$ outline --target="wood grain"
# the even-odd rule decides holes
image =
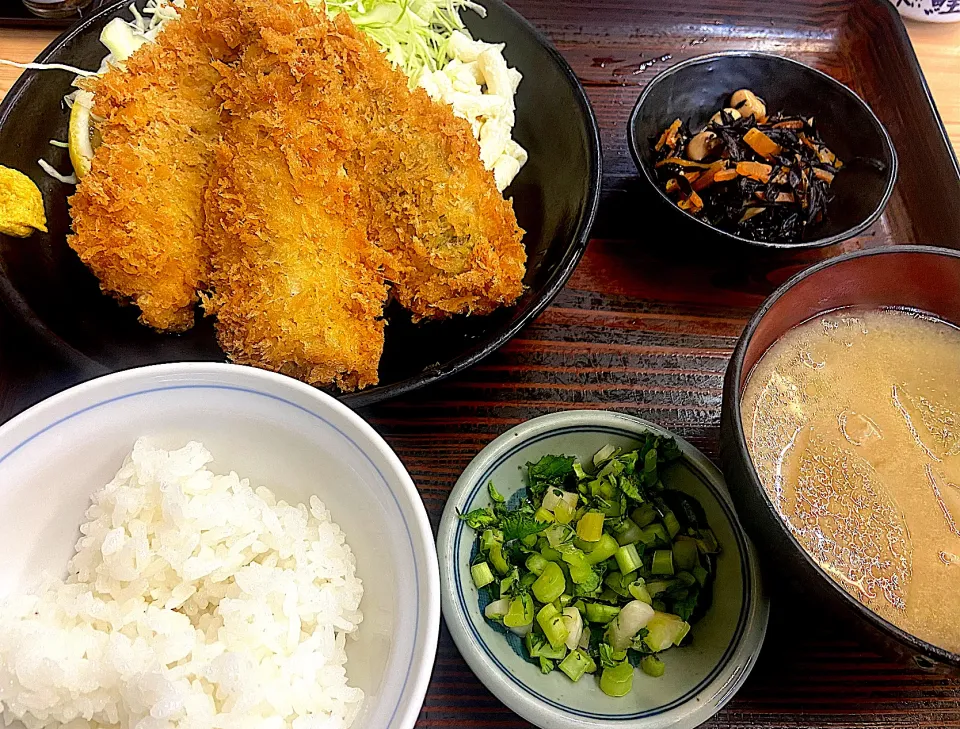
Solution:
[[[57,31],[33,29],[7,28],[0,28],[0,58],[20,63],[29,63],[58,35]],[[5,95],[14,82],[23,73],[21,69],[0,63],[0,96]]]
[[[419,487],[434,528],[456,477],[484,445],[515,423],[560,409],[601,408],[634,413],[674,430],[715,459],[723,373],[738,335],[763,298],[788,275],[809,262],[809,258],[737,256],[692,249],[645,224],[636,211],[637,177],[623,140],[623,125],[641,86],[671,58],[724,48],[749,47],[785,52],[837,73],[844,81],[863,83],[838,47],[843,32],[842,1],[776,3],[776,22],[758,12],[748,18],[738,14],[737,0],[686,3],[657,34],[650,33],[648,14],[625,1],[516,0],[517,9],[548,33],[585,82],[603,128],[605,191],[595,237],[569,283],[547,311],[498,352],[465,373],[408,397],[362,411],[395,449]],[[757,667],[735,699],[706,726],[716,729],[937,729],[960,726],[960,680],[903,668],[853,641],[801,596],[776,597],[768,638]],[[435,670],[418,726],[511,729],[530,726],[502,705],[476,680],[442,627]],[[73,383],[76,377],[37,349],[8,321],[0,320],[0,420]],[[908,28],[956,148],[960,145],[960,28],[912,25]],[[50,32],[0,30],[0,56],[28,61],[52,38]],[[900,197],[886,222],[848,247],[880,245],[895,238],[916,239],[904,216],[909,197]],[[18,72],[0,66],[0,88],[5,90]]]
[[[906,26],[930,88],[955,150],[960,150],[960,23],[946,24],[920,23],[915,21],[907,21]]]
[[[945,24],[923,23],[907,20],[905,24],[927,81],[955,150],[960,148],[960,24]],[[54,30],[0,28],[0,57],[22,63],[29,62],[59,34]],[[2,97],[21,73],[19,69],[0,65],[0,97]],[[817,44],[815,38],[808,43]],[[731,41],[736,45],[736,38]]]

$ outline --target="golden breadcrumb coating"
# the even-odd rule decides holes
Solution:
[[[217,78],[195,9],[190,5],[181,11],[181,19],[167,23],[154,42],[143,45],[125,62],[125,68],[113,67],[100,77],[86,80],[83,86],[94,93],[94,113],[103,119],[96,125],[103,140],[93,155],[91,170],[83,177],[70,201],[74,232],[67,241],[100,280],[102,290],[139,306],[143,323],[161,330],[182,331],[192,327],[198,288],[206,283],[210,260],[203,237],[202,196],[209,179],[213,142],[219,127],[218,102],[212,90]]]
[[[343,46],[341,76],[331,82],[344,84],[344,104],[354,112],[345,117],[346,133],[357,144],[347,173],[362,182],[374,240],[387,253],[386,272],[398,301],[418,318],[466,314],[485,314],[516,301],[521,293],[527,254],[511,203],[497,190],[493,174],[482,166],[478,144],[467,121],[454,116],[451,106],[431,100],[423,89],[409,90],[407,76],[390,65],[374,41],[358,30],[344,13],[335,18],[336,37]]]
[[[235,0],[239,29],[229,41],[238,47],[244,43],[269,47],[273,63],[285,63],[300,79],[300,90],[307,95],[307,87],[322,89],[316,99],[332,112],[323,123],[327,134],[345,155],[344,170],[349,179],[359,183],[358,201],[371,238],[386,255],[385,272],[396,298],[417,317],[442,317],[458,313],[488,313],[500,306],[512,304],[521,293],[526,256],[511,202],[504,199],[479,158],[479,146],[467,121],[454,116],[451,106],[431,100],[422,89],[409,90],[407,76],[391,66],[374,41],[357,29],[345,13],[330,21],[325,14],[295,0]],[[271,99],[278,114],[291,102],[286,96]],[[301,128],[290,124],[290,133],[295,136]]]
[[[223,102],[222,135],[216,154],[217,173],[206,197],[209,240],[213,256],[212,295],[205,308],[217,316],[218,341],[233,361],[283,372],[315,385],[335,384],[344,392],[376,383],[385,334],[382,312],[387,290],[379,262],[382,256],[368,238],[357,182],[344,174],[347,151],[338,132],[345,110],[326,94],[327,79],[337,73],[338,55],[314,52],[318,41],[326,41],[326,28],[299,27],[281,3],[269,23],[261,24],[244,2],[207,1],[205,11],[226,15],[234,5],[241,36],[230,38],[231,28],[223,33],[230,44],[237,44],[237,59],[217,66],[223,78],[215,90]]]

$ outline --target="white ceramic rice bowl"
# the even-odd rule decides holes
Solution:
[[[419,714],[434,661],[439,627],[439,582],[434,540],[423,504],[409,474],[383,439],[357,415],[334,399],[290,378],[246,367],[212,363],[189,363],[153,366],[116,373],[79,385],[42,402],[0,427],[0,589],[0,596],[34,587],[43,572],[64,577],[91,494],[111,480],[140,435],[165,448],[180,447],[190,440],[202,441],[216,459],[208,467],[216,473],[234,471],[292,503],[307,503],[312,493],[319,496],[343,530],[357,560],[357,573],[364,583],[363,620],[356,641],[348,641],[347,677],[367,695],[354,726],[366,729],[410,729]]]

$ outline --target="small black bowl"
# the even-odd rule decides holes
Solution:
[[[654,78],[642,92],[630,117],[627,130],[629,146],[637,168],[677,217],[688,221],[688,230],[700,235],[706,233],[730,243],[776,249],[787,248],[817,248],[839,243],[864,231],[878,219],[890,198],[897,174],[897,156],[887,131],[864,101],[850,89],[828,75],[792,59],[765,53],[735,51],[698,56],[671,67]],[[790,243],[751,240],[719,229],[678,208],[662,188],[655,175],[651,142],[678,117],[687,123],[691,130],[701,129],[718,110],[727,106],[730,94],[746,87],[765,100],[769,113],[779,112],[814,117],[825,144],[847,163],[830,188],[835,199],[829,204],[825,221],[807,232],[801,241]],[[859,158],[873,163],[855,163]]]
[[[833,580],[805,550],[784,523],[760,481],[749,454],[741,411],[741,397],[750,373],[767,349],[790,329],[822,313],[844,307],[896,307],[926,312],[960,327],[960,251],[923,246],[893,246],[841,255],[805,270],[785,283],[764,302],[742,333],[726,371],[721,412],[720,454],[723,470],[743,525],[757,543],[765,565],[779,576],[774,585],[786,590],[811,595],[869,641],[889,654],[927,670],[960,674],[960,656],[924,641],[891,624],[860,603]]]
[[[505,44],[504,57],[525,76],[517,91],[515,138],[529,152],[529,160],[507,191],[513,201],[528,257],[524,292],[514,306],[502,308],[487,316],[460,316],[441,321],[416,324],[396,303],[388,307],[385,349],[379,367],[380,384],[358,392],[335,395],[352,406],[364,406],[416,390],[465,369],[496,350],[547,307],[566,282],[586,248],[600,193],[601,156],[598,126],[586,94],[569,65],[544,36],[502,0],[481,0],[486,16],[464,11],[464,20],[476,38]],[[50,146],[49,139],[66,139],[68,117],[61,100],[71,89],[72,73],[53,71],[25,71],[0,104],[0,164],[23,171],[37,183],[45,200],[49,234],[36,233],[29,241],[15,240],[0,234],[0,303],[84,379],[123,369],[164,362],[224,360],[209,319],[200,319],[194,328],[181,335],[161,334],[137,323],[137,307],[121,306],[100,291],[98,282],[65,243],[71,223],[66,199],[74,190],[45,175],[36,162],[42,156],[65,174],[71,172],[67,151]],[[96,69],[107,51],[98,38],[103,27],[114,17],[130,18],[129,0],[120,0],[63,33],[36,60]],[[141,10],[146,0],[135,0]]]

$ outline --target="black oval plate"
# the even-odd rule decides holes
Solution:
[[[385,351],[380,364],[380,385],[337,397],[353,406],[364,406],[411,391],[465,369],[502,345],[547,306],[566,282],[585,249],[598,202],[601,176],[601,153],[597,123],[582,86],[565,60],[537,30],[500,0],[482,0],[488,11],[485,19],[465,10],[463,18],[476,38],[506,44],[505,58],[525,76],[518,89],[515,139],[529,151],[529,160],[506,193],[512,197],[529,258],[524,293],[515,305],[482,317],[457,317],[441,322],[411,323],[409,315],[394,304],[388,307]],[[71,91],[72,73],[53,71],[26,71],[0,104],[0,164],[20,170],[33,179],[41,189],[47,210],[49,233],[22,240],[0,235],[0,295],[12,313],[85,377],[148,364],[181,361],[224,361],[208,318],[183,335],[159,334],[137,323],[137,308],[120,305],[100,292],[98,282],[65,243],[70,221],[66,198],[74,189],[47,176],[36,163],[41,156],[67,175],[71,172],[67,151],[49,145],[49,139],[66,140],[68,115],[61,98]],[[59,36],[38,58],[38,62],[63,63],[87,69],[96,69],[107,50],[99,42],[100,29],[115,16],[129,17],[127,0],[121,0]]]

